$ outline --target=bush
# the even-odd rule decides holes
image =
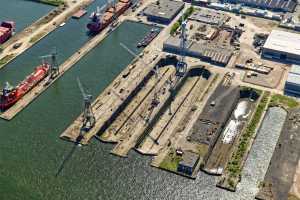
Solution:
[[[246,152],[251,138],[255,132],[258,124],[267,105],[268,99],[270,95],[270,92],[265,92],[261,100],[258,105],[253,117],[251,121],[245,129],[239,140],[239,143],[237,149],[232,155],[229,162],[228,161],[227,169],[229,172],[229,176],[232,177],[238,177],[241,171],[241,164]],[[231,187],[230,183],[229,184]]]
[[[173,25],[170,32],[171,35],[175,35],[174,34],[180,26],[182,22],[182,18],[180,17],[178,21],[175,23]],[[185,20],[194,12],[195,8],[192,6],[188,8],[183,15],[184,20]]]

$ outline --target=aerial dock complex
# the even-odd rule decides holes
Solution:
[[[192,3],[178,0],[147,0],[136,2],[129,0],[110,1],[103,5],[96,5],[90,13],[87,7],[93,2],[89,0],[77,1],[66,0],[62,6],[55,8],[57,15],[45,16],[30,27],[16,35],[12,35],[15,23],[4,22],[0,38],[0,43],[4,43],[0,55],[0,68],[5,67],[7,63],[14,59],[55,29],[64,26],[72,16],[77,20],[86,20],[85,27],[88,38],[82,46],[58,65],[59,49],[41,57],[42,63],[28,76],[15,87],[6,82],[0,95],[0,118],[10,120],[25,108],[96,47],[125,21],[133,21],[152,28],[135,43],[129,45],[122,42],[116,48],[121,49],[132,61],[94,98],[81,78],[77,78],[77,83],[82,99],[73,99],[83,103],[82,112],[66,127],[59,137],[65,141],[72,142],[78,145],[88,145],[93,138],[100,142],[114,144],[111,153],[120,157],[127,157],[131,150],[153,157],[151,165],[195,180],[200,170],[212,176],[219,176],[216,186],[234,192],[238,200],[244,188],[237,191],[237,185],[245,180],[256,189],[251,190],[250,199],[284,199],[284,195],[291,195],[299,200],[299,162],[300,154],[298,146],[300,136],[298,130],[300,82],[299,50],[296,44],[300,43],[300,33],[291,33],[283,28],[276,30],[296,18],[289,18],[295,9],[294,1],[278,8],[271,5],[259,4],[255,1],[229,1],[231,6],[218,2],[197,1]],[[271,173],[282,177],[285,170],[281,163],[289,168],[287,180],[274,178]],[[263,138],[269,134],[268,129],[274,131],[274,136],[269,139]],[[253,160],[252,150],[263,156]],[[278,19],[277,9],[287,14]],[[280,120],[270,120],[279,112]],[[260,163],[253,167],[249,161]],[[295,22],[292,28],[296,31],[298,26]],[[258,141],[265,141],[269,148]],[[245,3],[246,7],[241,7],[240,3]],[[262,12],[262,7],[269,10]]]

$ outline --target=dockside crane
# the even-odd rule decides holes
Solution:
[[[83,109],[82,122],[82,126],[81,130],[86,131],[90,130],[93,126],[94,128],[95,122],[96,122],[95,117],[93,113],[91,104],[92,102],[92,96],[91,94],[87,94],[84,89],[79,78],[77,78],[77,80],[78,86],[81,92],[83,99]],[[82,136],[82,133],[81,134]]]
[[[60,72],[59,71],[59,67],[57,61],[57,51],[55,47],[51,54],[39,57],[42,59],[42,64],[44,65],[49,63],[48,59],[49,60],[50,58],[50,68],[48,74],[49,78],[49,82],[52,78],[53,79],[58,76]]]
[[[187,63],[185,61],[185,56],[187,38],[186,27],[187,23],[182,14],[181,22],[181,26],[180,43],[180,58],[178,62],[177,61],[176,70],[176,76],[179,77],[179,78],[184,76],[187,71]]]

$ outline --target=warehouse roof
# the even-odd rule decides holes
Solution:
[[[259,7],[263,7],[263,8],[280,10],[285,11],[292,12],[294,11],[296,6],[297,6],[297,0],[231,0],[231,2],[240,3],[245,3],[245,4],[253,6],[254,5]]]
[[[148,6],[144,11],[144,14],[149,16],[153,16],[166,18],[170,18],[170,19],[180,10],[184,7],[184,3],[179,1],[164,0],[160,0],[159,3],[160,4],[153,3]]]
[[[184,151],[182,158],[182,160],[178,163],[181,165],[186,166],[192,168],[197,164],[199,157],[199,155],[189,151]]]
[[[269,49],[283,52],[287,52],[287,53],[300,55],[300,34],[293,33],[284,31],[277,30],[273,30],[269,36],[264,46],[265,49]]]
[[[289,73],[293,73],[294,74],[300,75],[300,65],[292,65],[291,69]]]
[[[288,76],[286,83],[297,85],[300,85],[300,75],[292,73],[289,73]]]

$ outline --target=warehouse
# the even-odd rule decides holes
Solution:
[[[295,33],[287,32],[285,31],[273,30],[267,39],[263,47],[262,54],[263,57],[273,59],[279,60],[283,62],[294,63],[298,64],[299,62],[300,64],[300,35]]]
[[[275,11],[288,12],[294,12],[295,9],[297,5],[297,0],[228,0],[225,2],[235,3],[244,4],[248,6],[255,7],[263,9],[267,9]]]
[[[150,4],[143,12],[146,17],[147,15],[147,20],[150,21],[165,24],[169,24],[178,14],[184,7],[184,3],[183,2],[167,0],[160,0],[155,3]]]
[[[292,65],[290,72],[289,72],[287,80],[285,84],[284,93],[288,95],[300,97],[300,66],[298,65]]]
[[[193,12],[191,16],[187,19],[191,20],[195,20],[196,21],[205,23],[213,25],[224,25],[228,20],[229,22],[230,17],[223,13],[217,12],[212,10],[208,10],[202,9],[201,10],[197,10]]]
[[[203,60],[203,61],[222,66],[226,66],[231,58],[233,54],[233,49],[229,46],[223,45],[225,46],[219,45],[221,44],[209,42],[205,40],[201,40],[196,42],[195,41],[187,40],[187,43],[185,51],[185,55],[188,56],[198,58]],[[180,54],[180,39],[177,37],[169,37],[163,44],[163,51],[167,52],[169,53]]]

